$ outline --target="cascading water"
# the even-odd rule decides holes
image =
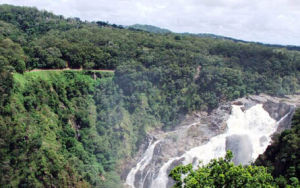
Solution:
[[[271,140],[270,136],[276,131],[276,121],[270,117],[268,113],[263,108],[262,104],[258,104],[243,112],[240,106],[232,105],[232,113],[229,118],[227,122],[227,131],[223,134],[221,134],[210,139],[206,144],[193,148],[185,153],[181,156],[170,159],[169,161],[162,166],[156,179],[152,183],[151,187],[154,188],[161,187],[159,188],[167,187],[168,178],[167,171],[168,168],[172,162],[179,159],[184,158],[183,164],[185,165],[191,163],[198,164],[200,160],[203,164],[207,164],[211,159],[225,156],[226,150],[226,140],[232,136],[241,136],[249,141],[245,147],[251,147],[252,151],[250,159],[248,162],[257,158],[259,154],[263,153],[269,144]]]
[[[126,179],[126,184],[132,187],[135,187],[135,177],[138,171],[140,171],[142,172],[146,166],[150,163],[152,159],[155,146],[159,143],[159,140],[153,142],[153,140],[151,140],[148,147],[139,163],[137,163],[136,167],[133,168],[129,173]],[[145,177],[144,179],[140,179],[139,183],[139,187],[143,185]]]
[[[134,168],[129,173],[126,179],[126,184],[133,188],[163,188],[170,187],[171,183],[169,182],[168,173],[171,168],[179,163],[186,165],[192,162],[195,167],[201,162],[206,165],[213,158],[223,157],[228,149],[232,150],[235,156],[233,162],[237,164],[248,164],[256,159],[258,155],[263,153],[271,141],[271,135],[275,133],[279,123],[293,113],[293,109],[287,112],[277,121],[270,117],[270,114],[263,108],[263,104],[257,104],[245,110],[245,107],[240,105],[232,105],[231,114],[224,119],[224,123],[226,123],[226,129],[222,131],[223,133],[218,133],[217,129],[213,128],[215,135],[208,131],[204,131],[200,137],[204,137],[210,134],[209,139],[200,141],[180,154],[171,155],[167,158],[161,158],[156,155],[155,148],[157,145],[161,149],[164,144],[169,143],[166,137],[160,137],[163,139],[150,143],[142,158]],[[195,125],[203,130],[203,126],[211,127],[211,124],[207,124],[204,120],[201,125],[201,120],[182,128],[177,132],[183,135],[191,129]],[[186,140],[181,140],[177,144],[182,142]],[[171,134],[169,133],[171,132],[163,134],[166,135]],[[168,151],[177,150],[175,148]],[[163,155],[161,151],[158,155]],[[218,125],[221,122],[216,121]],[[192,136],[188,138],[193,140]],[[183,143],[190,143],[190,140],[189,141]],[[201,126],[197,126],[200,122]],[[173,146],[177,146],[175,142]]]
[[[161,140],[152,141],[154,140],[152,139],[149,143],[148,147],[143,155],[141,159],[134,168],[132,168],[127,176],[126,181],[126,185],[132,187],[132,188],[139,187],[150,187],[148,186],[144,186],[146,180],[148,175],[151,176],[154,174],[150,171],[152,170],[147,169],[144,173],[144,169],[148,166],[152,159],[153,158],[154,150],[156,146]],[[187,129],[194,125],[198,124],[197,123],[193,123],[183,127],[182,127],[175,131],[168,132],[164,134],[165,136],[170,134],[173,132],[180,131],[183,129]],[[140,172],[142,177],[143,175],[143,178],[139,178],[139,180],[136,180],[136,177]],[[151,181],[153,181],[153,178],[151,177]]]

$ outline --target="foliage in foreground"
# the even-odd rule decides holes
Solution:
[[[218,187],[233,187],[237,188],[252,187],[273,187],[274,180],[271,174],[267,173],[266,168],[258,166],[248,166],[244,167],[240,165],[236,167],[233,162],[231,162],[233,156],[231,151],[228,151],[225,158],[214,159],[208,164],[200,167],[196,170],[194,170],[191,164],[185,166],[181,165],[176,167],[170,172],[170,176],[175,182],[174,188],[184,187],[188,188],[205,187],[217,188]],[[183,178],[183,174],[188,175]]]

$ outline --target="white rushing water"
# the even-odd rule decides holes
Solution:
[[[138,171],[143,171],[146,166],[150,163],[152,159],[155,146],[159,143],[159,140],[152,142],[152,139],[148,147],[139,163],[132,169],[131,170],[128,175],[126,179],[126,184],[132,187],[136,187],[134,185],[135,179],[135,175],[136,175]],[[142,185],[144,180],[142,180],[138,183]]]
[[[184,165],[194,162],[195,167],[201,160],[202,164],[207,164],[211,159],[215,158],[224,157],[226,153],[226,139],[234,135],[240,138],[247,138],[248,146],[253,147],[248,150],[249,159],[248,163],[256,159],[258,155],[264,152],[271,141],[271,135],[276,131],[278,123],[287,116],[284,117],[276,123],[276,121],[270,117],[269,113],[264,110],[262,104],[258,104],[243,112],[240,106],[233,105],[231,114],[227,122],[227,129],[224,133],[211,138],[208,142],[197,147],[195,147],[187,151],[181,156],[172,158],[162,165],[162,166],[159,170],[157,177],[153,180],[150,187],[153,188],[163,188],[167,187],[168,180],[168,176],[167,172],[171,165],[175,160],[184,159],[183,162]],[[157,141],[148,147],[142,160],[138,163],[136,167],[131,170],[126,180],[127,184],[134,188],[134,181],[135,175],[138,170],[143,170],[150,162],[152,158],[154,148],[158,141]]]
[[[156,179],[152,183],[151,187],[154,188],[160,187],[162,188],[166,187],[168,181],[168,177],[167,170],[172,162],[181,158],[185,158],[183,164],[185,165],[193,162],[194,157],[199,161],[202,161],[202,164],[207,164],[211,159],[220,157],[224,157],[226,153],[226,137],[233,135],[247,135],[250,139],[253,147],[252,160],[255,160],[259,154],[263,153],[269,144],[271,140],[270,136],[276,131],[277,125],[276,121],[270,117],[270,115],[263,109],[262,104],[258,104],[243,112],[240,106],[233,105],[232,112],[227,122],[227,131],[223,134],[221,134],[210,139],[206,144],[193,148],[182,155],[183,156],[172,158],[166,163],[162,166]],[[261,143],[261,138],[266,138],[265,142]]]

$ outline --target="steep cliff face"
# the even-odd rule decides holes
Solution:
[[[296,106],[300,106],[299,96],[288,96],[284,98],[277,98],[263,95],[257,96],[250,96],[223,104],[209,114],[205,112],[196,112],[187,116],[183,122],[174,130],[169,132],[156,131],[149,134],[149,141],[145,144],[140,153],[124,173],[129,175],[123,177],[129,187],[143,188],[158,187],[171,187],[173,183],[167,176],[171,169],[176,165],[183,164],[192,163],[196,165],[201,161],[206,164],[210,159],[225,155],[226,149],[231,149],[235,155],[234,162],[237,164],[246,164],[255,159],[259,154],[263,153],[266,148],[270,143],[272,134],[279,132],[290,127],[290,122]]]

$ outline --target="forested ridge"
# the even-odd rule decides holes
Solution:
[[[75,18],[66,18],[32,8],[0,5],[0,165],[0,184],[9,187],[58,187],[62,186],[87,187],[120,187],[119,173],[125,162],[133,156],[149,130],[161,127],[166,130],[172,129],[180,121],[180,117],[195,110],[203,110],[210,111],[220,103],[250,94],[266,93],[273,95],[279,95],[299,93],[300,69],[300,52],[288,50],[284,47],[279,48],[250,43],[237,42],[228,40],[170,33],[160,34],[131,29],[126,29],[120,26],[100,21],[96,22],[88,22]],[[82,68],[86,71],[38,72],[25,72],[34,69],[58,69],[67,67],[74,68]],[[114,73],[96,72],[92,69],[115,69]]]

